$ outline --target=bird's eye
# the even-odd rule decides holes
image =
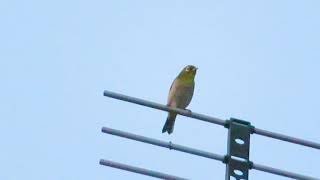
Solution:
[[[186,71],[190,71],[191,69],[192,68],[188,67],[187,66]]]

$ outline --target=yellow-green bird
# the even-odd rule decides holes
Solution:
[[[198,68],[192,65],[189,65],[183,68],[183,69],[173,82],[170,88],[167,104],[167,106],[172,107],[184,109],[189,105],[193,96],[195,83],[194,81],[196,73]],[[168,132],[169,135],[173,132],[174,126],[175,121],[177,114],[169,111],[167,119],[164,126],[162,130],[162,133]]]

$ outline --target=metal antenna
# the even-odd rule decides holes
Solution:
[[[257,164],[251,161],[249,156],[250,146],[250,138],[251,134],[255,134],[264,136],[312,148],[320,150],[320,144],[318,143],[282,134],[268,131],[252,126],[250,122],[245,121],[233,118],[229,120],[225,120],[181,109],[168,107],[168,106],[145,100],[109,91],[104,91],[104,96],[132,103],[168,112],[172,112],[195,119],[223,126],[228,128],[228,140],[227,155],[222,155],[216,154],[196,149],[155,139],[105,127],[101,128],[103,133],[109,134],[162,147],[211,159],[220,161],[226,164],[226,180],[230,180],[231,176],[238,180],[249,180],[249,170],[253,169],[282,176],[300,180],[320,180],[320,178],[317,178],[299,174],[263,165]],[[145,169],[105,160],[100,160],[100,164],[128,171],[164,179],[186,179],[183,178]]]

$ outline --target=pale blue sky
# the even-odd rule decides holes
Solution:
[[[167,116],[164,112],[106,98],[101,95],[106,89],[166,104],[167,93],[172,81],[183,66],[193,64],[199,67],[194,98],[188,109],[224,119],[234,117],[250,121],[257,127],[319,142],[320,73],[320,1],[269,0],[265,1],[129,1],[80,1],[48,1],[32,0],[28,1],[2,0],[0,4],[0,76],[2,85],[0,111],[0,139],[1,147],[0,160],[0,180],[58,180],[117,179],[146,180],[151,178],[98,165],[99,158],[103,158],[160,171],[192,179],[224,179],[225,165],[219,162],[102,134],[100,130],[102,125],[221,154],[226,154],[227,129],[179,116],[173,134],[169,136],[160,132]],[[320,178],[320,151],[252,135],[251,158],[254,162]],[[251,170],[250,177],[254,180],[285,180],[285,178]]]

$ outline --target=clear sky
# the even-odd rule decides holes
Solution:
[[[194,98],[189,107],[192,111],[226,119],[233,117],[249,121],[257,127],[319,142],[320,72],[320,1],[269,0],[265,1],[224,1],[220,0],[198,1],[165,0],[161,1],[114,1],[92,0],[48,1],[32,0],[28,1],[2,0],[0,4],[0,77],[1,81],[0,126],[0,180],[57,180],[118,179],[147,180],[152,178],[98,165],[99,158],[112,160],[192,179],[224,179],[225,166],[220,162],[106,135],[100,132],[102,125],[220,154],[226,154],[227,129],[181,116],[177,118],[174,134],[170,135],[160,133],[167,116],[164,112],[103,97],[103,90],[109,90],[165,104],[171,82],[185,65],[192,64],[199,67]],[[320,178],[320,151],[258,136],[252,135],[251,158],[254,162]],[[252,170],[249,177],[254,180],[285,180],[285,178]]]

